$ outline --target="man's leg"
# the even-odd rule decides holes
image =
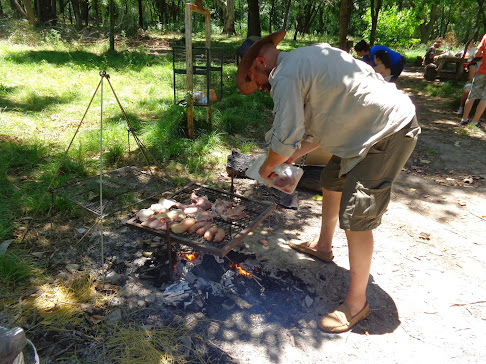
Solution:
[[[471,110],[475,100],[473,99],[468,98],[465,104],[464,111],[461,122],[461,125],[465,125],[469,122],[468,121],[469,114]]]
[[[319,321],[318,325],[323,331],[337,333],[347,331],[354,325],[368,316],[370,312],[370,307],[367,301],[366,294],[366,290],[369,278],[374,244],[372,231],[355,231],[345,230],[348,242],[348,248],[350,268],[350,285],[343,304],[338,307],[333,311],[323,316]]]
[[[471,91],[466,102],[464,113],[463,117],[460,124],[463,125],[467,125],[469,122],[468,117],[474,103],[475,99],[480,99],[480,101],[473,119],[475,123],[478,123],[479,119],[486,107],[484,99],[486,99],[486,74],[476,74],[472,86]]]
[[[348,292],[344,301],[344,305],[349,309],[352,316],[354,316],[362,310],[366,303],[366,290],[369,278],[370,269],[372,260],[373,249],[374,243],[372,231],[353,231],[345,230],[348,242],[349,259],[350,269],[350,284]]]
[[[486,100],[482,98],[476,108],[475,114],[472,120],[472,123],[477,123],[481,117],[486,107]]]
[[[335,229],[338,220],[339,214],[340,203],[342,192],[332,191],[322,188],[322,205],[321,228],[319,238],[309,243],[309,248],[317,251],[328,252],[332,252],[332,242]]]
[[[464,90],[461,96],[460,107],[464,107],[467,100],[468,95],[470,90]]]

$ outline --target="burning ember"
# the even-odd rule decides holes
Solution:
[[[186,261],[193,262],[193,264],[196,260],[196,255],[193,251],[193,253],[182,253],[181,255],[182,259],[185,259]]]
[[[239,273],[240,275],[247,276],[253,276],[253,274],[248,271],[247,271],[240,266],[241,265],[235,264],[230,264],[229,268],[233,269]]]

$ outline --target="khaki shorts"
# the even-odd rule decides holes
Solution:
[[[414,122],[403,129],[375,144],[364,158],[353,169],[343,176],[339,177],[341,158],[333,155],[321,174],[321,184],[323,188],[328,190],[342,192],[339,215],[340,227],[345,230],[356,231],[371,231],[380,225],[382,216],[386,210],[390,200],[392,184],[402,169],[415,147],[420,129],[414,117]]]
[[[468,96],[468,99],[486,99],[486,74],[476,74],[473,80],[472,87],[470,92]]]

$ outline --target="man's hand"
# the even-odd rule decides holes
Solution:
[[[271,179],[272,178],[276,175],[273,171],[274,167],[271,167],[268,163],[266,159],[259,170],[259,175],[260,173],[261,177],[267,180]]]
[[[276,175],[273,171],[275,167],[283,163],[288,160],[288,158],[273,151],[270,147],[266,158],[264,162],[261,166],[259,170],[259,175],[260,173],[261,177],[267,180],[270,179]]]

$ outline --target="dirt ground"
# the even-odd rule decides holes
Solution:
[[[204,339],[208,355],[215,363],[366,363],[370,362],[399,363],[421,362],[473,363],[483,361],[486,356],[486,287],[484,278],[486,250],[486,132],[473,127],[461,128],[453,101],[413,96],[423,130],[416,149],[394,187],[392,199],[382,224],[375,232],[375,250],[367,296],[372,310],[370,316],[345,334],[326,334],[316,328],[319,317],[335,308],[344,298],[349,280],[349,269],[346,240],[343,232],[338,229],[333,243],[335,258],[332,263],[324,263],[289,249],[289,239],[306,240],[319,232],[321,202],[314,200],[315,191],[299,191],[299,210],[278,208],[235,248],[235,252],[249,255],[247,262],[262,267],[262,285],[271,280],[271,284],[241,297],[252,304],[251,308],[228,305],[213,311],[182,310],[166,306],[160,301],[161,289],[136,278],[137,263],[143,258],[137,242],[146,238],[123,225],[123,220],[117,221],[105,240],[106,263],[123,262],[124,286],[119,288],[120,299],[112,309],[120,314],[116,322],[156,326],[176,314],[188,322],[197,317],[204,323],[193,329]],[[86,249],[86,255],[93,251],[91,263],[88,256],[65,255],[65,262],[82,264],[81,270],[98,265],[94,239],[93,247]],[[262,189],[255,182],[247,179],[235,179],[236,193],[250,197]],[[77,362],[99,362],[101,346],[90,342],[84,355],[77,353]],[[402,74],[399,86],[405,90],[412,82],[424,82],[420,69],[408,69]],[[41,354],[42,363],[57,363],[56,350],[50,350],[51,357],[42,356],[47,350]],[[43,337],[31,337],[38,346],[56,345]],[[261,244],[263,238],[269,245]]]

